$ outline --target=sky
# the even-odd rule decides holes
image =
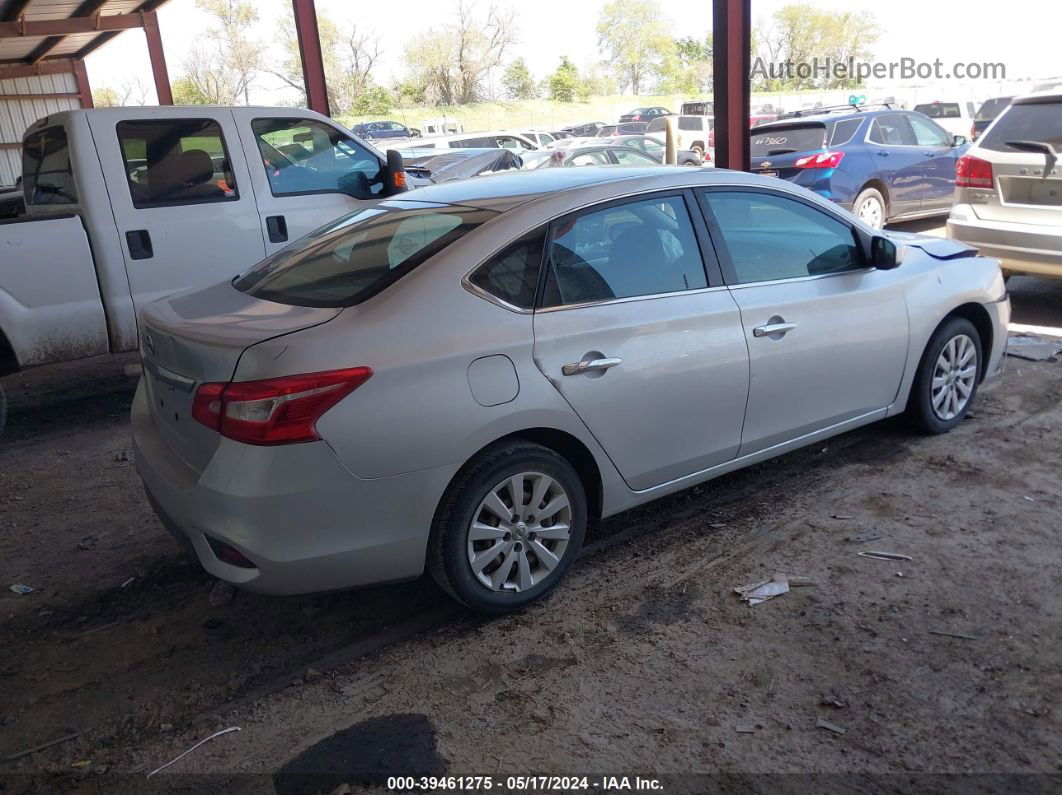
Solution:
[[[812,0],[816,6],[831,10],[867,10],[873,12],[884,31],[875,47],[875,60],[890,61],[908,57],[927,62],[940,57],[949,67],[952,62],[1004,62],[1009,78],[1052,77],[1062,73],[1057,53],[1058,25],[1040,24],[1049,0],[1011,0],[1002,14],[998,3],[970,0],[957,4],[924,0],[845,0]],[[523,56],[537,79],[553,71],[561,57],[567,55],[579,66],[598,60],[596,22],[605,0],[538,0],[511,3],[519,8],[519,42],[510,57]],[[390,85],[392,75],[402,75],[404,46],[415,34],[445,25],[453,7],[449,0],[403,0],[397,6],[377,0],[317,0],[318,11],[340,22],[378,33],[384,50],[376,81]],[[140,82],[149,104],[156,102],[143,32],[133,30],[123,34],[88,57],[89,78],[94,88]],[[170,0],[158,13],[171,80],[179,76],[184,58],[210,21],[190,0]],[[703,38],[711,28],[711,3],[663,1],[660,6],[670,15],[675,35]],[[264,41],[277,41],[276,20],[292,11],[288,0],[256,0],[259,13],[258,34]],[[263,76],[253,88],[251,102],[269,104],[294,98],[275,77]],[[767,19],[788,0],[752,0],[753,19]],[[482,11],[489,0],[476,0]],[[500,6],[511,0],[498,0]]]

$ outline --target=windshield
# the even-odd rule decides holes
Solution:
[[[801,125],[773,126],[769,128],[760,128],[752,130],[751,157],[767,157],[822,149],[825,145],[826,127],[821,123],[810,123]]]
[[[342,307],[354,305],[376,294],[471,230],[495,216],[497,212],[462,206],[432,205],[395,201],[348,215],[314,231],[254,266],[234,280],[233,285],[239,290],[257,298],[291,305],[319,307]]]
[[[996,151],[1014,152],[1018,150],[1006,144],[1010,141],[1038,142],[1050,144],[1056,151],[1062,150],[1062,103],[1056,102],[1013,104],[1008,110],[998,118],[979,142],[978,146]]]

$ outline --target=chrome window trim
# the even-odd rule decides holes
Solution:
[[[642,295],[608,299],[547,307],[541,307],[535,310],[536,313],[543,313],[612,305],[658,299],[725,291],[729,289],[724,285],[719,286],[669,292],[646,295]]]
[[[874,266],[868,265],[860,268],[832,273],[818,274],[803,276],[797,276],[788,278],[736,284],[728,286],[730,290],[737,290],[752,287],[777,285],[782,284],[790,284],[796,282],[804,282],[860,273],[864,273],[877,270]]]
[[[461,284],[464,289],[473,295],[486,301],[516,314],[528,315],[533,314],[534,309],[525,309],[512,304],[473,284],[469,278],[471,271],[461,279]]]

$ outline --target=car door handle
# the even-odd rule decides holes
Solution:
[[[783,335],[796,328],[796,323],[791,323],[782,322],[778,323],[771,323],[752,328],[754,337],[768,337],[776,335]]]
[[[927,158],[933,157],[936,153],[929,151],[931,152],[923,152],[923,156]]]
[[[606,370],[622,363],[623,359],[615,357],[607,357],[609,358],[586,359],[576,363],[565,364],[562,368],[562,372],[564,376],[570,376]]]
[[[271,242],[276,243],[288,241],[288,234],[286,224],[286,219],[281,215],[271,216],[266,218],[266,224],[268,237]]]
[[[149,232],[146,230],[132,230],[125,233],[131,259],[136,260],[153,258],[153,248]]]
[[[880,150],[876,152],[877,155],[883,157],[887,157],[889,154],[889,152],[884,150]]]

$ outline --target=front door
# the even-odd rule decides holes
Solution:
[[[139,309],[144,303],[185,288],[209,285],[230,278],[262,258],[265,253],[256,204],[231,111],[223,108],[164,108],[116,124],[112,114],[91,115],[90,124],[97,146],[123,250],[133,304]]]
[[[703,192],[713,239],[720,252],[724,272],[740,312],[750,359],[750,388],[739,455],[749,454],[887,407],[895,401],[907,358],[908,324],[901,272],[868,268],[852,227],[838,216],[787,195],[763,190],[708,189]]]
[[[271,253],[313,230],[341,216],[365,206],[372,197],[378,197],[383,187],[379,179],[382,164],[377,154],[328,120],[307,118],[305,111],[276,108],[238,108],[233,111],[243,136],[267,254]]]
[[[955,190],[956,149],[953,145],[953,136],[932,121],[912,113],[908,117],[924,161],[925,171],[921,205],[922,212],[939,211],[947,211],[953,203]]]
[[[737,453],[748,385],[748,359],[736,304],[716,276],[709,283],[685,195],[675,193],[627,200],[577,214],[552,224],[550,258],[544,304],[534,315],[535,361],[587,426],[632,489],[646,489],[732,459]]]

